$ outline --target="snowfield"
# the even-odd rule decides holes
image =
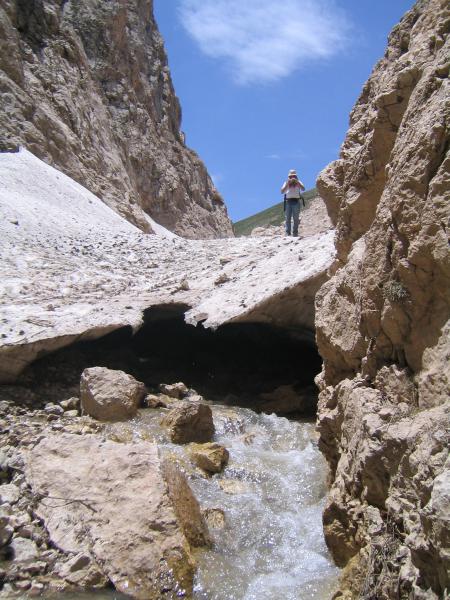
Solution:
[[[0,307],[0,381],[14,378],[38,353],[48,352],[82,338],[97,337],[125,325],[139,328],[144,309],[158,304],[181,303],[191,307],[186,316],[187,322],[212,327],[237,319],[270,321],[288,325],[291,320],[313,331],[314,313],[314,296],[334,258],[333,231],[303,239],[279,237],[271,238],[248,237],[213,240],[187,240],[179,237],[151,220],[155,235],[146,235],[108,207],[97,197],[67,176],[22,149],[17,153],[0,153]],[[272,310],[274,296],[279,298],[276,310]]]

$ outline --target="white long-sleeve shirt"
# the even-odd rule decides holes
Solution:
[[[290,182],[286,181],[285,181],[281,189],[281,193],[286,194],[286,198],[289,199],[299,199],[301,194],[301,191],[305,189],[305,187],[302,182],[298,179],[298,184],[295,186],[289,187],[288,183]]]

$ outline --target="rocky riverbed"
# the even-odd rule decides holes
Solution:
[[[271,415],[258,415],[251,410],[212,404],[182,384],[163,386],[139,402],[154,408],[136,408],[133,419],[109,423],[86,415],[86,389],[89,384],[101,404],[120,405],[99,384],[99,377],[106,377],[117,391],[119,372],[91,369],[80,398],[72,397],[59,402],[39,403],[32,391],[3,385],[0,406],[2,423],[0,496],[3,588],[0,597],[30,597],[54,593],[63,598],[82,598],[79,589],[103,590],[113,583],[136,598],[185,597],[220,600],[263,597],[270,598],[311,598],[326,600],[336,584],[337,569],[331,563],[321,533],[321,514],[325,492],[325,464],[319,452],[312,422],[293,422]],[[153,591],[152,575],[147,583],[140,581],[155,554],[168,544],[168,538],[185,556],[182,561],[188,571],[177,572],[185,586],[166,578],[159,592]],[[172,520],[152,512],[159,525],[149,529],[162,535],[151,546],[142,538],[148,496],[154,503],[158,479],[147,480],[148,461],[144,457],[150,454],[161,467],[164,481],[159,502],[176,513]],[[201,406],[209,414],[193,420],[188,410],[196,414]],[[175,431],[184,433],[184,439],[176,438]],[[153,478],[161,471],[150,468]],[[193,563],[199,566],[194,580]],[[204,443],[207,437],[215,443]],[[126,569],[126,579],[120,574]]]

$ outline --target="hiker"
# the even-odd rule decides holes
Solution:
[[[291,236],[291,222],[293,219],[292,235],[297,238],[298,234],[299,219],[300,207],[300,201],[302,198],[301,192],[305,190],[305,186],[303,184],[298,178],[296,171],[292,169],[289,172],[287,181],[285,181],[281,189],[281,193],[284,194],[284,207],[286,219],[286,234]]]

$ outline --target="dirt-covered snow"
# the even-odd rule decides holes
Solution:
[[[41,161],[25,149],[17,153],[0,153],[0,275],[1,297],[0,350],[0,380],[11,378],[40,352],[53,350],[82,337],[96,337],[124,325],[139,326],[144,308],[163,303],[182,303],[191,307],[186,316],[188,323],[202,321],[205,326],[214,327],[231,320],[243,317],[282,292],[304,287],[310,306],[319,280],[334,259],[333,232],[303,238],[233,238],[217,240],[185,240],[156,225],[156,235],[146,235],[110,209],[94,195],[65,175]],[[313,329],[313,316],[311,307],[305,314],[303,326]],[[260,317],[270,321],[270,314],[261,312]]]

